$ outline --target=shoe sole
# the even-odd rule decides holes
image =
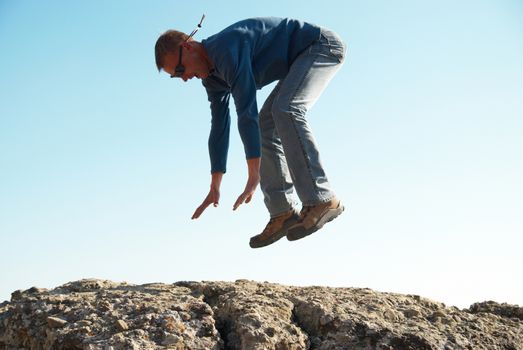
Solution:
[[[250,242],[249,243],[250,247],[256,249],[254,248],[259,248],[267,246],[274,243],[284,237],[288,234],[288,229],[297,223],[297,219],[293,221],[295,222],[291,222],[286,225],[288,227],[284,227],[280,233],[275,234],[270,238],[266,240],[254,243]]]
[[[286,230],[278,234],[274,234],[271,238],[260,242],[254,243],[250,242],[249,244],[251,248],[259,248],[267,246],[274,243],[282,238],[287,235],[287,231]]]
[[[338,208],[334,209],[329,209],[326,214],[322,216],[316,225],[308,229],[304,229],[299,227],[292,229],[292,228],[288,231],[287,236],[288,241],[295,241],[303,238],[308,236],[322,228],[325,224],[333,220],[339,216],[344,210],[344,207],[341,203]]]

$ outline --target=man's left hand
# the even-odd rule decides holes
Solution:
[[[258,185],[260,181],[260,167],[261,157],[255,158],[247,159],[248,171],[249,177],[244,191],[238,198],[233,206],[233,210],[236,210],[241,204],[250,202]]]
[[[239,196],[235,203],[232,210],[236,210],[241,204],[250,202],[254,194],[258,184],[260,180],[259,176],[258,176],[254,178],[250,176],[249,177],[244,192]]]

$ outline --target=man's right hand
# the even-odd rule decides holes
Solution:
[[[208,194],[202,203],[195,211],[191,219],[197,219],[210,204],[213,204],[215,208],[219,205],[220,190],[221,180],[224,173],[212,173],[212,179],[209,193]]]

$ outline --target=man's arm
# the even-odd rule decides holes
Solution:
[[[231,94],[233,97],[238,117],[238,129],[244,148],[246,159],[256,158],[261,157],[261,139],[256,95],[257,89],[252,66],[252,62],[250,58],[250,51],[248,47],[243,47],[237,58],[236,70],[227,77],[231,83]]]
[[[211,112],[211,128],[208,141],[208,146],[211,165],[211,173],[219,172],[224,173],[226,172],[227,155],[229,146],[230,124],[231,121],[229,107],[230,93],[227,87],[223,86],[217,81],[210,80],[214,78],[209,78],[204,86],[206,86]]]
[[[212,117],[211,122],[211,129],[208,142],[209,153],[211,164],[211,183],[209,193],[201,204],[192,215],[192,219],[197,219],[210,204],[213,204],[215,208],[219,205],[220,191],[220,187],[223,175],[226,170],[226,165],[229,142],[230,124],[230,114],[228,105],[229,103],[230,93],[225,88],[215,90],[211,85],[203,83],[207,90],[208,98],[210,102],[211,113]],[[211,82],[211,84],[218,84],[218,82]]]
[[[248,169],[248,179],[243,193],[239,196],[234,205],[232,210],[236,210],[241,204],[250,202],[260,180],[261,140],[256,95],[257,90],[250,57],[249,47],[245,46],[240,52],[234,77],[230,77],[231,85],[231,93],[234,99],[238,116],[238,128],[244,147]]]

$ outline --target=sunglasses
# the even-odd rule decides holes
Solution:
[[[183,44],[187,42],[188,42],[188,40],[194,36],[201,26],[203,21],[205,17],[205,14],[203,14],[201,19],[198,25],[183,42],[179,46],[179,61],[176,67],[175,66],[175,70],[174,74],[170,75],[171,78],[181,77],[185,72],[185,67],[182,63],[182,58]]]

